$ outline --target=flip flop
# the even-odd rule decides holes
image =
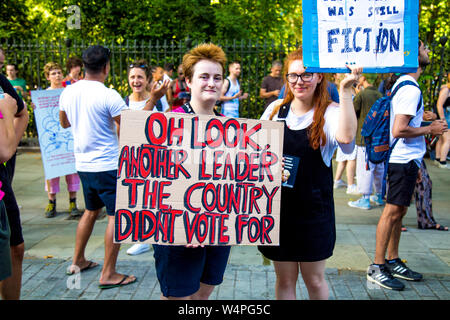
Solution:
[[[90,269],[92,269],[98,266],[99,266],[99,264],[92,261],[89,261],[89,264],[83,268],[81,268],[79,272],[84,272]],[[66,274],[69,275],[73,275],[77,273],[79,273],[77,272],[71,272],[70,269],[73,265],[72,265],[67,269]]]
[[[130,284],[131,284],[137,281],[137,278],[127,283],[122,283],[129,277],[128,275],[124,275],[121,281],[115,284],[99,284],[98,287],[103,290],[106,289],[114,288],[124,286]]]
[[[403,232],[407,232],[408,230],[403,224],[401,227],[401,231]]]

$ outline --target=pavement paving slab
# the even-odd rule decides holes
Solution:
[[[21,217],[25,242],[25,256],[23,271],[22,299],[29,300],[51,299],[58,300],[160,300],[160,292],[154,266],[153,250],[138,256],[130,256],[125,253],[131,244],[122,244],[118,259],[117,271],[137,275],[138,281],[131,285],[109,290],[99,290],[98,283],[101,267],[84,272],[76,276],[65,276],[65,270],[71,264],[78,220],[68,220],[68,193],[65,189],[65,181],[61,178],[61,192],[57,197],[57,216],[50,219],[44,217],[44,210],[48,200],[44,187],[44,176],[40,153],[19,151],[13,185],[18,202],[21,207]],[[368,211],[351,208],[346,203],[351,200],[356,200],[359,196],[347,195],[344,189],[334,189],[337,239],[333,256],[327,261],[325,274],[329,286],[330,300],[448,300],[450,296],[450,232],[418,229],[415,204],[411,204],[403,221],[409,231],[402,233],[400,249],[402,259],[406,259],[410,267],[425,275],[424,281],[416,283],[406,282],[406,290],[399,292],[383,289],[367,282],[365,272],[374,257],[376,225],[384,207],[378,207]],[[275,300],[274,289],[276,278],[272,264],[261,255],[255,246],[234,246],[232,250],[222,285],[216,287],[211,297],[220,300]],[[436,220],[441,224],[450,226],[450,172],[436,167],[426,158],[430,175],[433,181],[433,205]],[[103,217],[97,221],[86,250],[88,258],[102,264],[104,254],[103,237],[108,218]],[[308,299],[308,294],[303,280],[299,277],[296,290],[298,299]],[[81,190],[77,196],[78,208],[84,210],[83,196]]]

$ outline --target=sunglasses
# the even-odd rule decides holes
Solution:
[[[129,68],[137,68],[146,69],[149,67],[145,64],[135,64],[133,63],[129,65]]]

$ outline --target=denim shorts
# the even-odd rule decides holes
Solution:
[[[408,207],[410,205],[414,191],[419,168],[419,167],[414,160],[412,160],[406,164],[392,163],[388,164],[387,192],[386,202],[391,204]]]
[[[184,297],[192,295],[200,289],[200,282],[209,285],[218,285],[222,283],[231,247],[229,246],[209,246],[193,248],[187,248],[184,246],[173,246],[159,245],[153,244],[154,252],[155,266],[162,294],[166,297]]]
[[[85,207],[87,210],[94,211],[102,208],[106,206],[107,215],[114,216],[115,212],[116,190],[117,174],[117,170],[109,170],[111,171],[95,172],[78,172],[83,188],[83,193],[85,201]]]

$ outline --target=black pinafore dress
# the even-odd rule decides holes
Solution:
[[[293,188],[283,187],[281,194],[280,231],[280,246],[259,246],[258,250],[268,259],[278,261],[311,262],[323,260],[332,256],[336,238],[334,201],[333,196],[333,175],[332,166],[328,167],[324,163],[319,146],[316,151],[310,146],[308,136],[308,128],[301,130],[290,130],[285,123],[283,154],[300,157],[300,160],[295,183]],[[279,121],[285,121],[291,105],[285,105],[280,108],[278,115]]]

